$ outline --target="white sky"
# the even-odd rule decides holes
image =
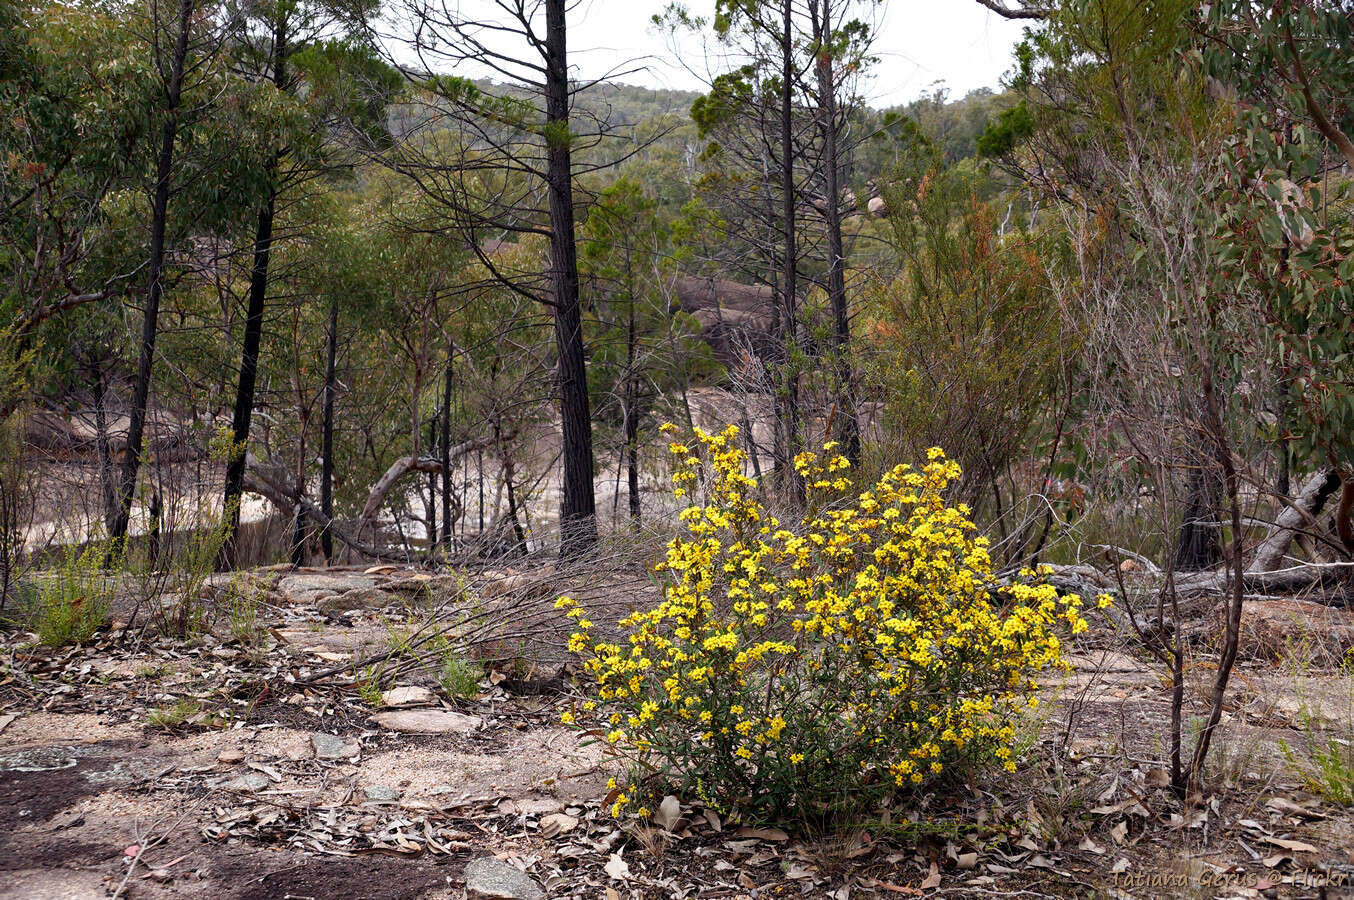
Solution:
[[[1012,49],[1022,35],[1022,24],[1005,20],[970,0],[886,0],[873,49],[879,58],[868,93],[870,105],[880,107],[908,102],[931,90],[933,83],[943,80],[955,100],[974,88],[998,88],[1001,76],[1011,67]],[[688,40],[675,53],[666,34],[657,33],[648,20],[666,4],[666,0],[581,0],[570,18],[569,49],[571,64],[583,78],[597,77],[641,56],[648,69],[615,79],[653,87],[700,89],[700,80],[678,63],[677,57],[701,74],[707,70],[700,41]],[[689,7],[697,15],[708,15],[714,8],[713,0],[690,0]]]

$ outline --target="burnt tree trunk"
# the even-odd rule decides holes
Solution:
[[[443,388],[443,404],[440,435],[442,470],[442,541],[448,553],[452,550],[454,542],[452,508],[452,477],[450,451],[450,436],[453,366],[455,347],[450,341],[448,345]]]
[[[1188,477],[1184,516],[1178,534],[1174,567],[1180,571],[1197,571],[1214,568],[1222,559],[1219,513],[1221,487],[1219,474],[1209,460],[1195,466]]]
[[[240,367],[232,420],[232,448],[226,474],[222,508],[228,519],[218,567],[224,569],[234,568],[237,559],[236,534],[239,524],[243,480],[246,464],[246,452],[254,405],[272,238],[276,191],[270,190],[259,212],[253,249],[253,259]],[[276,168],[276,155],[269,163],[269,174]]]
[[[335,396],[336,390],[336,364],[338,321],[338,302],[336,297],[331,299],[328,324],[326,369],[323,394],[320,505],[325,518],[320,534],[321,547],[327,563],[333,563],[333,538],[332,531],[334,460],[333,441]]]
[[[96,444],[96,451],[101,493],[102,513],[105,528],[111,528],[117,512],[116,495],[113,473],[113,467],[107,421],[107,386],[105,370],[101,361],[96,361],[94,365],[93,380],[93,394],[95,418]]]
[[[162,124],[151,208],[151,227],[146,298],[130,414],[125,457],[118,484],[117,505],[110,529],[110,556],[119,557],[124,550],[141,457],[158,328],[158,312],[163,293],[163,278],[169,203],[173,165],[191,27],[196,0],[181,0],[178,17],[178,31],[165,90],[164,120]]]
[[[831,48],[834,38],[831,21],[831,0],[822,0],[820,18],[816,23],[818,34],[817,78],[819,98],[818,119],[823,146],[825,177],[825,211],[828,245],[828,291],[833,317],[838,386],[837,407],[837,439],[846,458],[854,464],[859,462],[860,438],[854,392],[854,375],[849,358],[850,326],[844,268],[844,245],[842,232],[840,168],[838,137],[836,87]]]
[[[795,214],[795,183],[793,137],[794,46],[791,1],[783,0],[783,31],[781,36],[782,72],[780,120],[781,158],[780,162],[782,246],[781,298],[782,344],[778,351],[781,370],[776,395],[776,429],[775,466],[781,490],[796,502],[803,503],[804,487],[793,466],[798,436],[799,402],[795,352],[797,345],[797,238]]]
[[[574,217],[569,119],[569,90],[566,45],[565,0],[546,0],[546,130],[550,236],[550,288],[557,350],[562,438],[562,507],[560,517],[560,558],[575,558],[597,544],[591,417],[581,323]]]
[[[625,440],[627,459],[627,483],[630,518],[637,524],[641,517],[641,510],[639,490],[638,462],[639,394],[635,369],[637,335],[636,331],[634,290],[631,290],[628,314],[627,357],[624,419],[625,423]]]
[[[275,181],[282,152],[275,149],[266,163],[265,174],[270,186],[258,213],[240,368],[232,422],[232,454],[226,473],[223,507],[227,519],[225,540],[222,546],[220,568],[233,568],[236,560],[236,534],[239,524],[242,485],[246,463],[246,451],[255,400],[259,357],[269,273],[277,192]],[[270,59],[271,80],[279,92],[287,89],[286,61],[288,53],[286,13],[280,9],[275,12]]]

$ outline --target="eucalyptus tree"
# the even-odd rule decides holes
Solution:
[[[1222,219],[1231,239],[1225,259],[1237,279],[1258,286],[1272,336],[1276,371],[1271,413],[1276,419],[1277,475],[1274,489],[1280,504],[1287,504],[1289,468],[1312,468],[1337,475],[1341,486],[1335,529],[1345,553],[1354,553],[1354,364],[1349,356],[1350,324],[1354,317],[1354,177],[1354,3],[1296,0],[1272,5],[1226,0],[1206,7],[1197,20],[1204,69],[1213,81],[1215,100],[1238,104],[1237,141],[1228,149],[1241,177],[1222,201]],[[1332,490],[1324,490],[1304,515],[1314,518]]]
[[[562,499],[560,517],[560,555],[571,558],[589,550],[597,541],[592,424],[581,313],[575,225],[575,191],[579,177],[615,164],[603,145],[612,130],[604,119],[575,102],[597,81],[577,81],[570,70],[567,46],[569,7],[566,0],[499,0],[490,18],[476,17],[446,3],[404,0],[399,9],[405,33],[383,41],[420,96],[420,104],[410,110],[398,149],[382,156],[384,162],[402,172],[442,210],[440,229],[468,245],[490,276],[524,298],[541,304],[551,312],[555,334],[556,381],[562,436]],[[486,249],[485,241],[521,240],[535,234],[548,241],[548,264],[543,275],[536,266],[518,268]],[[462,74],[484,74],[502,83],[482,86]]]
[[[149,0],[148,7],[138,11],[139,36],[155,77],[154,101],[151,108],[154,160],[148,191],[150,196],[149,235],[145,273],[146,285],[134,388],[131,401],[125,458],[118,480],[115,509],[109,531],[115,553],[119,552],[126,539],[142,456],[144,434],[156,352],[159,313],[167,279],[166,258],[169,251],[171,198],[183,194],[192,181],[176,168],[176,156],[183,134],[202,124],[216,109],[220,72],[218,66],[225,29],[211,6],[203,0],[180,0],[168,16],[161,6],[161,0]]]
[[[866,0],[720,0],[712,20],[695,17],[679,6],[670,7],[664,18],[673,27],[710,28],[737,65],[712,79],[709,92],[693,104],[692,115],[706,144],[707,175],[702,183],[712,215],[752,264],[741,269],[744,277],[771,287],[775,299],[775,357],[769,361],[775,408],[774,463],[783,487],[795,496],[801,491],[791,463],[800,439],[800,378],[805,350],[800,295],[807,286],[820,285],[830,301],[836,394],[832,416],[848,455],[859,456],[859,434],[849,358],[850,324],[842,218],[850,196],[843,183],[845,160],[858,139],[859,82],[871,62],[869,14],[876,5]]]
[[[846,155],[862,139],[855,114],[864,106],[858,82],[873,60],[868,51],[873,35],[870,24],[859,16],[875,5],[875,0],[806,0],[811,36],[807,50],[815,61],[807,92],[815,112],[819,140],[817,168],[821,187],[820,202],[814,206],[821,212],[826,233],[827,257],[826,289],[832,313],[835,362],[837,371],[836,408],[839,441],[848,460],[858,463],[860,454],[860,429],[850,354],[850,315],[846,278],[846,252],[842,226],[843,208],[847,199],[842,182]]]
[[[649,415],[664,396],[676,395],[684,399],[692,379],[711,374],[715,368],[709,346],[700,340],[699,322],[672,307],[672,233],[661,215],[659,201],[638,182],[623,176],[600,192],[581,229],[581,254],[584,278],[590,286],[589,323],[592,329],[589,375],[599,423],[619,419],[617,482],[623,469],[627,476],[629,517],[636,522],[641,518],[639,459],[642,432]]]
[[[147,159],[138,149],[150,126],[149,112],[154,100],[154,73],[126,11],[112,5],[16,4],[6,2],[0,5],[0,153],[7,161],[0,169],[0,311],[9,335],[4,347],[12,362],[25,355],[35,364],[44,339],[52,349],[64,345],[60,320],[130,292],[146,260],[135,239],[140,219],[119,197],[142,182]]]
[[[300,194],[312,180],[343,167],[335,130],[355,127],[367,135],[380,135],[386,103],[397,88],[395,73],[384,68],[356,38],[363,21],[377,12],[374,1],[355,4],[288,0],[245,0],[234,10],[231,61],[234,74],[267,94],[272,118],[258,123],[266,139],[261,165],[262,184],[252,241],[246,312],[241,341],[241,355],[232,418],[233,449],[226,471],[223,501],[227,522],[220,563],[225,567],[233,566],[249,434],[256,398],[259,358],[270,279],[270,265],[279,208]]]

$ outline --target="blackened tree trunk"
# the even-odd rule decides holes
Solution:
[[[840,172],[837,112],[837,90],[831,49],[834,39],[832,27],[831,0],[821,0],[821,18],[816,23],[818,34],[817,76],[819,100],[818,119],[823,148],[823,164],[825,171],[825,211],[829,257],[828,290],[834,325],[834,349],[836,354],[838,389],[836,416],[838,425],[837,438],[847,459],[854,464],[859,462],[860,438],[854,392],[854,376],[849,358],[850,326],[844,268],[844,249],[842,231]]]
[[[325,522],[320,534],[322,551],[328,564],[333,562],[333,538],[332,534],[334,461],[333,446],[334,411],[336,387],[336,362],[338,327],[338,302],[335,296],[330,303],[327,340],[327,354],[323,398],[320,500]]]
[[[96,450],[101,492],[102,512],[105,528],[111,528],[116,516],[117,508],[110,441],[107,423],[107,389],[106,374],[103,362],[97,359],[94,363],[93,380],[93,391],[96,439]]]
[[[797,261],[798,257],[795,206],[796,201],[793,140],[794,62],[794,39],[791,0],[783,0],[783,31],[781,36],[782,74],[780,109],[782,235],[781,310],[783,343],[780,352],[781,369],[776,399],[777,411],[776,469],[782,491],[797,503],[804,500],[803,484],[793,467],[798,435],[799,406],[796,350],[798,346],[797,311]]]
[[[255,398],[263,318],[267,288],[276,193],[270,190],[259,212],[255,236],[247,312],[242,344],[242,354],[232,421],[232,449],[226,473],[223,507],[227,519],[225,538],[221,552],[220,569],[234,568],[236,560],[236,534],[239,524],[243,480],[247,461],[247,444]],[[275,156],[269,168],[270,175],[276,165]]]
[[[549,195],[551,287],[557,355],[563,449],[563,494],[560,521],[560,558],[575,558],[597,544],[597,532],[593,476],[594,472],[590,409],[581,321],[575,235],[569,119],[569,91],[566,46],[565,0],[546,0],[546,107],[547,179]]]
[[[307,536],[306,515],[303,503],[299,498],[295,504],[293,514],[290,559],[292,566],[298,568],[304,566],[306,561],[305,547]],[[298,486],[295,493],[298,498],[302,497],[303,486]]]
[[[635,315],[635,302],[632,284],[628,314],[627,357],[624,418],[625,422],[625,438],[627,458],[627,479],[629,511],[632,522],[637,524],[641,517],[638,469],[639,392],[635,369],[637,334]]]
[[[453,368],[455,347],[449,340],[448,345],[444,376],[442,412],[440,437],[442,472],[442,541],[448,553],[452,550],[454,540],[452,510],[452,478],[450,448],[450,434]]]
[[[247,462],[247,445],[255,400],[259,355],[267,290],[277,192],[275,185],[281,154],[275,149],[265,166],[265,176],[271,184],[259,210],[254,242],[250,284],[239,375],[232,422],[232,454],[227,468],[223,498],[223,509],[227,519],[220,563],[222,569],[234,568],[236,560],[236,535],[239,524],[243,479]],[[280,91],[286,89],[287,19],[285,11],[277,10],[275,16],[270,64],[273,85]]]
[[[1188,478],[1184,517],[1180,527],[1175,554],[1175,568],[1180,571],[1198,571],[1215,567],[1222,559],[1222,552],[1219,517],[1219,506],[1221,498],[1220,474],[1208,461],[1191,470]]]
[[[430,471],[427,475],[426,526],[426,536],[428,544],[428,557],[431,561],[438,543],[437,512],[437,473]],[[433,418],[428,421],[427,440],[430,452],[437,447],[440,430],[438,426],[438,415],[434,414]]]
[[[134,389],[129,417],[126,453],[118,485],[117,508],[110,528],[111,556],[120,557],[124,550],[141,458],[158,328],[158,313],[163,291],[163,279],[169,204],[175,149],[191,29],[196,0],[181,0],[178,18],[178,31],[165,89],[163,115],[151,211],[151,229],[148,268],[148,282]]]

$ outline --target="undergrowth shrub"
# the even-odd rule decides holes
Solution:
[[[613,815],[629,808],[643,814],[648,799],[670,789],[747,820],[817,825],[877,809],[938,779],[999,767],[1014,771],[1012,744],[1021,717],[1037,704],[1035,674],[1045,668],[1066,668],[1059,634],[1086,630],[1078,596],[1061,596],[1047,583],[997,583],[986,546],[963,506],[947,506],[943,491],[959,476],[959,467],[934,448],[921,471],[899,464],[866,490],[853,496],[845,458],[803,453],[795,461],[808,486],[809,503],[801,522],[785,528],[759,504],[732,426],[714,435],[695,429],[693,444],[673,441],[675,494],[687,498],[684,533],[672,539],[657,569],[666,582],[660,605],[622,618],[617,639],[606,639],[571,597],[556,602],[576,621],[570,644],[596,682],[596,698],[583,705],[607,722],[600,735],[628,762],[627,776],[613,791]]]
[[[1334,703],[1336,708],[1325,710],[1321,701],[1305,697],[1302,682],[1298,681],[1298,694],[1301,741],[1295,746],[1282,739],[1278,744],[1289,765],[1301,779],[1307,789],[1332,803],[1345,806],[1354,806],[1354,723],[1354,673],[1354,649],[1346,654],[1341,666],[1342,682],[1345,692],[1344,703]],[[1333,702],[1335,698],[1328,698],[1327,703]]]
[[[34,621],[34,628],[43,643],[53,647],[88,642],[107,617],[112,599],[117,589],[117,581],[103,572],[107,546],[100,542],[90,542],[82,548],[69,548],[63,551],[54,569],[39,581]]]

